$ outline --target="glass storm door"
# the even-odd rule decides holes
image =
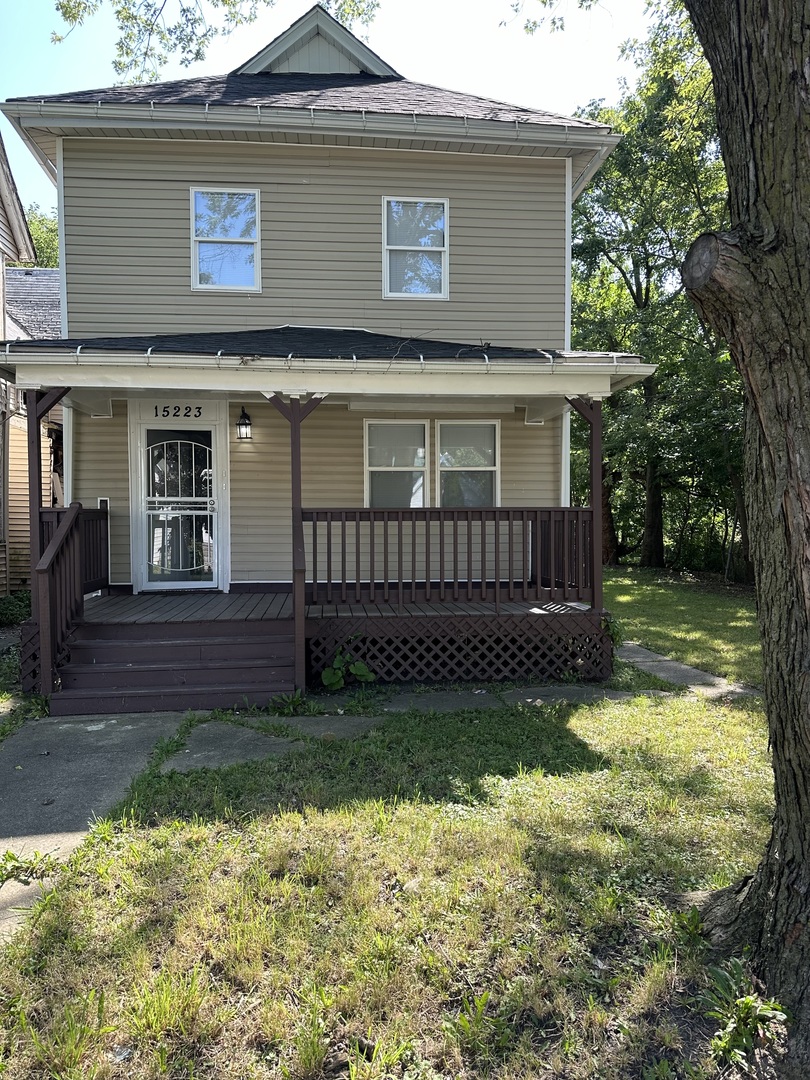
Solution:
[[[151,428],[146,430],[145,467],[146,569],[144,587],[150,589],[216,587],[217,554],[216,550],[217,518],[216,490],[211,429],[165,429]]]

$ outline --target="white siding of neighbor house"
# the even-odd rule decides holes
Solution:
[[[18,256],[18,252],[17,245],[12,232],[7,212],[1,200],[0,201],[0,256],[5,256],[11,261],[15,260]],[[2,259],[0,259],[0,268],[2,268]],[[0,283],[0,288],[2,288],[2,283]]]
[[[229,413],[231,552],[231,581],[236,582],[289,581],[291,554],[289,424],[269,404],[250,403],[253,438],[242,443],[232,438],[241,405],[232,402]],[[128,444],[126,402],[115,401],[112,419],[95,419],[75,412],[74,497],[88,506],[96,506],[98,497],[110,498],[110,526],[113,581],[121,583],[130,581]],[[302,427],[303,503],[304,507],[362,507],[364,491],[364,414],[324,403],[307,418]],[[505,506],[546,506],[558,504],[560,433],[559,419],[542,426],[525,426],[522,411],[501,414],[494,409],[490,417],[470,416],[474,420],[501,419],[501,503]],[[430,417],[431,462],[431,502],[435,505],[435,423]],[[411,413],[390,413],[382,419],[422,419]],[[452,413],[452,420],[466,419],[464,413]]]
[[[300,146],[147,140],[69,139],[64,143],[67,298],[69,335],[245,330],[288,324],[362,327],[375,332],[492,344],[563,347],[565,327],[565,164],[563,159],[523,159]],[[189,188],[210,186],[261,190],[262,292],[191,290]],[[449,199],[449,300],[382,299],[382,196]]]
[[[30,536],[29,513],[27,421],[25,416],[14,414],[8,420],[8,461],[7,544],[8,587],[11,592],[30,587],[31,578],[30,565]],[[41,428],[42,479],[43,505],[50,505],[52,488],[51,475],[50,440]]]
[[[110,574],[112,583],[129,583],[131,579],[130,546],[129,542],[130,522],[130,500],[127,402],[114,400],[112,418],[92,418],[74,409],[73,498],[89,508],[97,507],[99,498],[109,498]]]

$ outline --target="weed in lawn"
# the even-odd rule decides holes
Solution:
[[[738,958],[731,958],[721,966],[711,966],[706,970],[711,983],[700,1001],[705,1015],[720,1022],[722,1026],[711,1040],[711,1054],[721,1064],[746,1068],[755,1050],[773,1043],[778,1036],[778,1027],[786,1023],[787,1015],[782,1006],[773,999],[765,999],[755,992],[752,980],[744,962]]]
[[[497,1055],[507,1047],[511,1038],[511,1030],[507,1019],[498,1013],[493,1004],[490,991],[486,990],[475,996],[463,995],[460,1011],[456,1016],[445,1022],[445,1029],[449,1036],[459,1044],[465,1054],[475,1060],[485,1060]]]
[[[51,856],[37,851],[28,856],[22,857],[7,849],[0,857],[0,888],[6,881],[15,881],[21,884],[27,885],[37,880],[41,880],[55,873],[61,864]]]
[[[299,1022],[293,1037],[293,1044],[295,1052],[295,1071],[286,1075],[293,1075],[301,1080],[311,1080],[322,1075],[330,1043],[329,1034],[332,1026],[330,1014],[335,1000],[323,986],[312,985],[302,997]]]
[[[615,657],[612,677],[601,685],[608,689],[632,693],[643,693],[647,691],[658,691],[672,693],[685,693],[684,687],[671,683],[628,662]]]
[[[203,1008],[209,995],[207,971],[196,965],[187,973],[175,974],[161,970],[150,983],[136,988],[126,1019],[128,1029],[135,1041],[144,1044],[158,1044],[168,1036],[177,1037],[183,1044],[204,1043],[213,1032],[214,1026],[203,1019]]]
[[[115,1027],[104,1025],[105,1001],[104,993],[91,989],[87,995],[72,1003],[66,1003],[58,1014],[46,1026],[34,1026],[22,1012],[20,1019],[21,1029],[30,1042],[35,1062],[51,1077],[68,1080],[77,1075],[80,1068],[82,1077],[96,1077],[99,1064],[86,1061],[98,1048],[105,1035],[115,1031]]]

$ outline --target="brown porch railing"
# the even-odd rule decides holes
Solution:
[[[37,595],[41,681],[41,693],[52,694],[55,684],[56,666],[62,655],[68,635],[83,611],[83,600],[81,534],[81,504],[74,503],[62,514],[57,527],[34,571],[34,585]]]
[[[70,508],[61,507],[49,508],[42,508],[40,516],[43,550],[47,548],[56,532],[60,523],[75,505],[80,507],[79,516],[82,585],[84,594],[108,587],[109,580],[108,512],[104,509],[90,509],[72,504]]]
[[[310,603],[410,603],[438,601],[492,602],[497,605],[506,600],[594,601],[593,511],[589,508],[364,509],[306,509],[301,512],[308,546],[308,598]]]

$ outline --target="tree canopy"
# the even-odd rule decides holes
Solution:
[[[113,65],[115,72],[125,81],[147,82],[157,80],[170,55],[175,54],[182,65],[187,66],[205,58],[208,48],[217,36],[226,35],[238,27],[255,21],[261,9],[273,6],[275,0],[56,0],[55,7],[66,27],[52,33],[52,40],[58,42],[105,7],[113,13],[119,34]],[[369,23],[379,6],[379,0],[320,0],[323,6],[344,24]]]

